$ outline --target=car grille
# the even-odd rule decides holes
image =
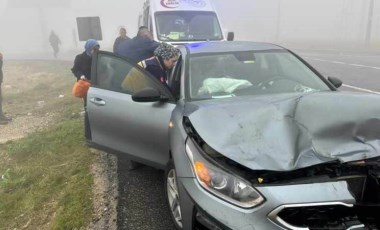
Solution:
[[[345,229],[380,229],[380,173],[378,169],[376,170],[368,170],[367,174],[342,176],[334,178],[338,181],[346,181],[349,190],[356,200],[356,204],[346,204],[342,202],[313,203],[303,204],[296,204],[284,205],[277,208],[268,215],[270,219],[277,224],[287,229],[332,229],[336,230]]]
[[[288,205],[284,205],[277,208],[269,214],[269,218],[278,225],[287,229],[332,229],[336,230],[345,229],[380,229],[380,222],[376,216],[380,214],[380,205],[351,205],[339,202],[333,202],[331,203],[298,204]]]

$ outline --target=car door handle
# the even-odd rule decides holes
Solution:
[[[103,106],[107,103],[103,100],[99,98],[91,98],[90,101],[91,102],[96,105]]]

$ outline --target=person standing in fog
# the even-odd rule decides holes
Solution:
[[[131,39],[127,36],[127,30],[123,27],[121,27],[119,31],[119,37],[116,38],[113,46],[113,52],[116,53],[117,51],[118,46],[124,41],[129,40]]]
[[[59,45],[61,44],[61,40],[59,38],[55,33],[54,31],[51,31],[51,33],[49,37],[49,40],[51,47],[52,45],[54,58],[57,58],[57,56],[59,52]]]
[[[3,64],[3,56],[1,52],[0,55],[0,124],[7,124],[10,120],[11,122],[11,118],[6,117],[3,112],[2,107],[2,90],[3,74],[2,68]]]

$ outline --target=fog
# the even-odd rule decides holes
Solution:
[[[354,45],[358,49],[380,49],[380,2],[373,0],[372,15],[370,30],[370,38],[366,40],[368,24],[370,20],[369,16],[371,0],[258,0],[240,0],[238,4],[228,3],[232,1],[222,0],[216,0],[215,4],[226,28],[235,32],[237,39],[263,41],[277,43],[302,48],[337,49],[352,49]]]
[[[373,0],[242,0],[237,1],[225,0],[213,0],[222,24],[223,32],[234,31],[236,40],[249,40],[275,43],[292,48],[304,49],[365,50],[380,50],[380,2]],[[137,30],[138,16],[142,8],[143,0],[35,0],[0,0],[0,50],[6,57],[15,58],[52,58],[51,48],[48,42],[50,31],[54,30],[62,42],[59,58],[70,58],[76,53],[82,51],[84,43],[78,40],[76,17],[100,16],[103,38],[100,42],[102,50],[110,50],[121,26],[125,26],[130,37],[135,36]],[[371,1],[375,2],[371,8]]]

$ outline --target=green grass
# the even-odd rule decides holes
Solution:
[[[81,100],[70,96],[71,88],[74,81],[67,71],[69,64],[57,62],[30,62],[26,64],[21,62],[9,63],[8,74],[13,72],[22,73],[40,73],[43,68],[43,73],[34,79],[30,84],[21,86],[25,83],[10,82],[18,91],[9,91],[5,96],[7,102],[6,109],[12,114],[22,114],[31,111],[35,114],[56,113],[54,123],[43,129],[17,141],[11,141],[0,146],[0,198],[0,229],[77,229],[86,228],[91,221],[93,208],[91,197],[93,180],[90,169],[94,156],[84,143],[83,120],[77,113],[83,109]],[[29,104],[43,99],[46,103],[42,109]],[[64,94],[65,98],[58,98],[59,94]]]
[[[0,151],[5,153],[7,160],[6,164],[1,164],[0,171],[4,179],[0,181],[0,225],[6,229],[20,228],[30,220],[36,229],[46,225],[51,229],[71,229],[84,227],[89,223],[92,211],[91,191],[92,179],[89,169],[92,162],[91,153],[83,142],[82,120],[78,119],[64,121],[47,130],[35,133],[19,141],[0,146]]]

